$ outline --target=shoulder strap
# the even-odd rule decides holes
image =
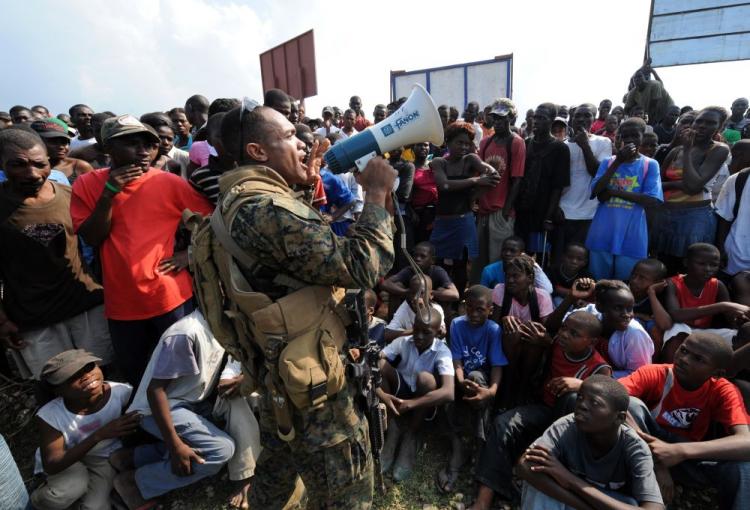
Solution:
[[[733,211],[733,216],[736,221],[737,217],[742,196],[745,187],[750,176],[750,168],[743,170],[739,172],[735,181],[735,201]]]
[[[654,419],[657,419],[661,411],[664,400],[671,390],[673,386],[674,382],[673,372],[671,367],[667,367],[667,371],[662,394],[658,403],[650,412],[650,413]]]
[[[253,256],[241,249],[237,243],[232,238],[226,226],[218,206],[211,215],[210,224],[213,231],[218,241],[230,254],[234,258],[247,268],[253,268],[257,261]]]

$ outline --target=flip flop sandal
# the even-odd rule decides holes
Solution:
[[[436,488],[443,494],[451,494],[455,489],[455,485],[460,473],[460,469],[451,469],[446,466],[437,473],[435,479]]]

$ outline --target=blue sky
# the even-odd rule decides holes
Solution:
[[[210,97],[261,97],[259,53],[309,29],[315,29],[319,96],[307,99],[307,111],[318,115],[326,104],[345,106],[351,94],[361,94],[368,115],[375,103],[388,101],[390,70],[423,68],[491,58],[514,52],[514,99],[521,111],[545,101],[568,104],[595,102],[607,96],[617,103],[623,96],[630,76],[642,61],[650,0],[575,0],[569,3],[550,0],[449,2],[445,1],[371,1],[169,0],[53,1],[3,2],[5,26],[0,36],[5,71],[0,82],[0,110],[8,110],[13,104],[44,104],[57,114],[77,102],[89,103],[94,109],[136,114],[183,105],[187,96],[198,92]],[[727,107],[735,97],[750,94],[750,61],[658,69],[676,104],[698,107],[716,103]]]

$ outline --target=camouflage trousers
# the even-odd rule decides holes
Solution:
[[[366,510],[371,509],[374,479],[367,421],[361,418],[354,410],[351,399],[345,389],[336,401],[325,403],[321,409],[300,416],[295,412],[295,439],[290,442],[281,441],[276,434],[276,426],[268,403],[265,399],[261,409],[260,425],[263,449],[257,463],[250,491],[250,507],[266,510],[286,510],[306,508],[310,510]],[[304,486],[306,497],[302,497],[300,478]]]

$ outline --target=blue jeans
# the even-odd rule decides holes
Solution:
[[[736,461],[711,461],[692,460],[683,462],[669,469],[673,479],[684,485],[703,487],[709,486],[717,488],[720,510],[740,510],[747,507],[747,498],[750,493],[750,462]],[[631,397],[628,411],[642,430],[668,443],[684,442],[688,440],[661,428],[652,416],[647,406],[639,399]]]
[[[522,505],[522,510],[574,510],[573,508],[551,497],[540,491],[528,483],[524,482],[523,486]],[[601,490],[606,494],[616,500],[634,506],[638,507],[638,502],[633,498],[617,492],[608,490]]]
[[[136,469],[135,479],[139,490],[144,499],[150,499],[196,482],[204,478],[218,473],[234,454],[234,442],[230,436],[205,418],[188,408],[179,407],[171,410],[171,414],[174,428],[181,440],[194,450],[206,462],[202,464],[192,463],[192,474],[188,476],[179,476],[173,473],[169,457],[170,453],[163,442],[140,446],[135,449],[134,458]],[[153,416],[147,416],[142,420],[141,427],[159,439],[163,439]]]
[[[31,508],[29,501],[29,496],[16,464],[8,446],[3,437],[0,434],[0,508],[10,510],[25,510]]]
[[[591,250],[589,257],[589,269],[592,275],[595,280],[608,279],[615,279],[624,281],[628,281],[633,268],[640,259],[621,255],[615,255],[610,253]]]

